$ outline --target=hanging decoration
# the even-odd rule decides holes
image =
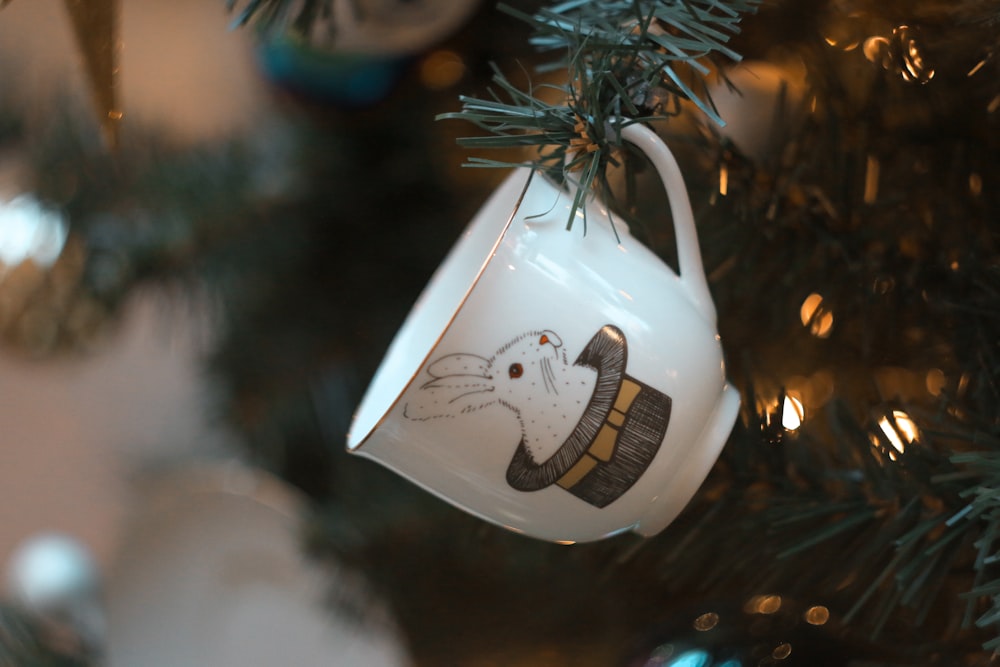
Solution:
[[[264,249],[239,263],[254,266],[259,281],[229,281],[238,297],[267,291],[267,302],[231,328],[245,337],[226,348],[230,386],[239,399],[242,432],[256,438],[251,446],[273,458],[294,458],[277,466],[312,483],[327,511],[321,531],[409,611],[408,630],[415,639],[435,634],[426,632],[434,614],[457,597],[450,592],[479,589],[487,567],[499,588],[547,594],[544,611],[608,610],[613,623],[637,627],[650,618],[637,604],[652,599],[745,598],[734,592],[742,583],[780,582],[753,590],[781,589],[785,600],[808,600],[866,635],[902,637],[897,646],[919,646],[929,658],[912,664],[986,664],[999,644],[996,551],[1000,532],[997,413],[998,293],[995,165],[998,107],[995,10],[973,0],[954,4],[984,15],[980,33],[938,3],[914,3],[939,15],[912,15],[906,3],[823,2],[836,16],[854,21],[844,38],[822,29],[830,16],[793,7],[796,3],[768,3],[774,13],[755,36],[765,46],[752,53],[736,43],[731,48],[765,58],[772,47],[796,54],[807,65],[807,88],[796,128],[784,127],[776,160],[756,160],[756,153],[738,142],[720,147],[715,136],[684,137],[704,171],[688,171],[731,380],[741,388],[745,416],[690,510],[668,532],[642,542],[624,534],[616,540],[559,550],[489,528],[372,473],[379,467],[342,464],[334,482],[316,473],[318,457],[302,456],[313,412],[286,409],[297,400],[301,368],[312,366],[332,337],[352,388],[355,359],[369,348],[382,319],[346,315],[387,311],[386,299],[346,289],[336,308],[286,307],[309,295],[323,305],[348,275],[353,285],[389,283],[402,294],[420,248],[454,208],[440,203],[441,190],[399,188],[398,155],[427,157],[426,142],[394,146],[390,156],[370,149],[373,131],[339,133],[329,143],[312,143],[325,160],[344,159],[337,170],[317,169],[323,192],[294,211],[328,235],[281,265],[271,258],[305,235],[291,232],[283,209],[239,207],[231,196],[201,224],[239,213],[280,220],[279,232],[249,235],[236,228],[234,245]],[[479,145],[540,151],[510,162],[543,160],[548,146],[564,147],[552,160],[552,174],[570,181],[585,178],[595,153],[613,163],[624,156],[613,141],[615,124],[593,121],[619,112],[659,120],[675,110],[676,84],[668,80],[641,82],[633,91],[588,108],[590,78],[579,86],[556,86],[584,114],[566,113],[564,100],[537,106],[539,86],[526,90],[504,79],[468,118],[497,136],[478,137]],[[707,646],[688,646],[686,634],[707,639],[734,618],[717,605],[683,616],[682,628],[665,630],[639,659],[707,664]],[[361,227],[384,236],[383,222],[414,233],[379,247],[398,275],[368,260],[359,273],[342,267],[366,243],[345,243]],[[750,658],[788,664],[810,654],[808,641],[778,637]],[[377,130],[400,140],[427,137],[410,104]],[[159,216],[184,193],[172,192],[147,209],[158,212],[150,230],[186,225],[191,215]],[[355,197],[357,181],[374,173],[386,177],[385,197]],[[171,271],[221,235],[189,236]],[[696,39],[672,23],[659,40],[703,42],[697,23],[679,22],[700,36]],[[631,588],[606,585],[588,608],[576,602],[602,584],[631,573]],[[702,93],[689,65],[677,61],[675,74],[694,93]],[[441,587],[432,574],[446,572],[450,582],[466,571],[472,586]],[[508,585],[526,572],[544,571],[545,581],[535,586]],[[433,202],[441,214],[417,222],[411,208]],[[584,502],[567,488],[550,489],[556,502]],[[871,30],[863,16],[894,14]],[[483,356],[499,347],[456,348]],[[942,48],[941,40],[962,41],[964,49]],[[318,281],[316,270],[300,270],[337,264]],[[560,13],[580,8],[576,3],[560,3]],[[161,248],[182,234],[153,241]],[[117,209],[109,201],[89,209]]]
[[[16,605],[39,622],[50,640],[71,655],[95,659],[103,652],[105,634],[100,571],[85,545],[69,535],[53,532],[45,532],[30,537],[17,545],[6,565],[7,583]]]
[[[398,333],[359,408],[347,443],[352,452],[374,459],[464,509],[517,532],[564,544],[595,540],[630,530],[649,537],[663,530],[682,510],[711,469],[738,416],[740,397],[726,381],[713,301],[703,271],[694,221],[680,170],[671,152],[650,129],[634,123],[620,129],[621,136],[650,158],[668,195],[677,238],[679,275],[612,220],[599,200],[588,201],[584,218],[588,233],[568,234],[563,223],[575,197],[528,169],[516,169],[479,212]]]
[[[120,123],[123,117],[120,95],[120,0],[64,0],[64,4],[85,69],[93,105],[105,139],[111,149],[118,145]],[[3,0],[0,8],[9,4],[14,0]]]
[[[251,149],[235,151],[235,142],[194,148],[175,145],[155,132],[137,130],[116,151],[110,152],[78,105],[55,96],[50,113],[26,123],[22,108],[0,105],[0,175],[0,348],[33,358],[93,351],[121,320],[122,309],[139,283],[159,278],[171,281],[190,276],[200,259],[190,250],[211,237],[221,243],[235,229],[253,228],[258,219],[241,208],[252,190],[257,201],[268,196],[245,164]],[[269,154],[269,179],[279,169],[280,160]],[[20,99],[15,85],[8,102]]]
[[[502,4],[500,9],[529,24],[536,34],[531,41],[541,52],[561,54],[539,69],[565,72],[567,80],[525,90],[513,84],[498,68],[493,80],[499,88],[490,99],[461,96],[462,111],[443,114],[438,118],[464,120],[494,136],[463,137],[458,144],[470,149],[529,148],[536,152],[525,157],[503,161],[473,156],[467,162],[473,166],[510,166],[526,163],[562,183],[568,171],[583,186],[578,188],[569,219],[570,224],[592,187],[609,202],[615,202],[607,173],[624,158],[620,128],[627,122],[651,122],[679,115],[681,100],[688,100],[717,124],[723,124],[707,94],[708,61],[715,58],[738,62],[741,56],[726,44],[738,31],[743,16],[756,10],[757,0],[674,2],[648,0],[632,3],[608,2],[564,3],[529,14]],[[554,89],[563,93],[555,102],[539,96]],[[624,159],[625,169],[631,169],[634,160]]]
[[[107,141],[111,147],[117,146],[120,122],[123,117],[120,100],[119,67],[120,39],[119,35],[120,17],[120,0],[64,0],[66,9],[69,15],[78,47],[83,57],[95,108]]]
[[[367,107],[380,101],[392,92],[413,61],[426,50],[447,37],[472,15],[480,0],[315,0],[298,3],[276,0],[256,0],[248,3],[233,21],[234,27],[254,22],[258,36],[257,58],[263,73],[274,84],[296,95],[318,102],[344,108]],[[236,0],[228,0],[229,10],[235,9]]]
[[[535,26],[541,48],[565,50],[566,99],[547,105],[507,83],[498,72],[496,80],[525,107],[466,98],[464,111],[443,116],[463,119],[497,131],[481,145],[535,145],[543,156],[530,165],[570,184],[567,192],[541,177],[533,184],[529,169],[513,174],[484,206],[420,298],[417,307],[400,330],[359,408],[348,442],[349,450],[376,460],[471,513],[518,532],[564,544],[594,540],[632,530],[649,537],[663,530],[681,511],[712,467],[736,420],[740,398],[726,382],[714,307],[705,277],[684,180],[673,154],[643,122],[671,114],[671,100],[689,99],[721,124],[693,81],[709,71],[699,60],[712,52],[739,59],[725,44],[752,3],[567,3],[531,16],[504,5],[505,10]],[[651,161],[670,200],[680,269],[675,273],[610,219],[604,204],[590,196],[593,183],[607,191],[607,168],[624,158],[626,141]],[[497,434],[466,457],[474,432]],[[629,374],[637,368],[654,369],[652,385]],[[569,252],[590,258],[578,276]],[[581,217],[586,237],[564,234]],[[498,403],[513,412],[513,422],[496,410],[482,410]],[[561,489],[583,502],[566,502]],[[503,427],[518,422],[520,436]],[[500,349],[486,357],[487,341]],[[491,336],[505,330],[507,343]],[[670,325],[658,318],[669,312]]]

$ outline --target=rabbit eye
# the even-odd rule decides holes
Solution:
[[[519,378],[523,375],[523,366],[519,363],[514,363],[508,368],[509,377],[514,379]]]

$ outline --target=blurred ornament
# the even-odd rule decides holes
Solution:
[[[67,652],[92,655],[98,653],[104,637],[104,622],[98,569],[87,549],[71,537],[56,533],[43,533],[30,538],[18,546],[10,558],[7,569],[8,587],[13,598],[20,606],[44,623],[46,631],[52,641],[63,646]]]
[[[292,0],[267,3],[250,1],[233,23],[237,26],[255,20],[265,34],[279,34],[292,33],[314,45],[344,52],[389,54],[399,56],[418,53],[439,42],[457,30],[474,12],[480,0]],[[234,5],[237,0],[230,0],[229,5]]]
[[[262,31],[257,53],[258,61],[265,76],[279,87],[322,103],[351,108],[370,106],[385,98],[405,73],[414,58],[455,31],[475,10],[479,0],[332,0],[325,11],[318,11],[309,3],[294,3],[278,17],[269,21]]]
[[[55,210],[45,207],[32,196],[22,194],[6,202],[0,201],[0,276],[23,261],[30,260],[42,268],[50,267],[58,257],[66,241],[68,230],[62,216]]]
[[[379,102],[391,92],[409,64],[409,58],[387,55],[375,55],[359,53],[327,51],[313,47],[306,42],[290,35],[264,39],[257,49],[258,62],[267,79],[288,92],[320,103],[349,108],[365,107]]]
[[[119,98],[119,56],[121,43],[119,36],[120,14],[120,0],[63,0],[70,20],[78,47],[83,58],[97,115],[107,142],[112,148],[117,145],[120,122],[123,116]],[[1,9],[13,0],[3,0],[0,4]]]
[[[53,533],[46,533],[29,538],[18,547],[12,555],[8,567],[8,583],[15,598],[30,610],[44,614],[76,604],[80,599],[89,599],[97,594],[99,577],[96,566],[87,550],[77,541],[67,536]]]
[[[400,55],[411,55],[425,50],[454,33],[472,14],[480,0],[333,0],[332,22],[339,28],[336,37],[336,47],[344,51],[385,53]]]
[[[83,56],[98,117],[107,140],[112,147],[117,146],[119,122],[123,116],[119,100],[119,61],[120,42],[119,38],[120,0],[64,0],[71,21],[78,46]]]
[[[29,193],[22,193],[5,200],[0,193],[0,340],[14,347],[38,355],[68,345],[72,347],[90,340],[103,322],[103,310],[92,290],[86,288],[87,255],[81,242],[69,233],[69,226],[61,211],[45,204]]]
[[[724,71],[723,76],[710,87],[710,96],[720,116],[726,124],[719,132],[731,141],[745,155],[757,161],[776,155],[787,140],[789,131],[801,117],[806,86],[804,67],[799,63],[776,64],[760,61],[746,61]]]
[[[404,667],[409,661],[391,613],[364,582],[329,560],[322,567],[302,552],[300,525],[308,501],[297,490],[270,475],[233,460],[156,474],[143,480],[107,592],[108,624],[116,630],[109,637],[107,656],[110,665],[210,665],[217,667],[290,664],[299,667],[334,665],[363,665],[367,667]]]

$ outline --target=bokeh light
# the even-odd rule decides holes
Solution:
[[[420,79],[424,86],[433,90],[444,90],[458,83],[466,73],[466,66],[460,55],[451,50],[437,50],[426,56],[422,61],[419,68]]]
[[[907,445],[917,440],[919,434],[916,425],[906,412],[899,410],[893,410],[890,415],[883,416],[878,423],[881,430],[897,453],[904,453]],[[889,455],[891,460],[896,460],[896,454],[890,450]]]
[[[793,431],[798,429],[802,424],[804,417],[804,408],[802,402],[797,397],[791,396],[785,396],[782,411],[782,418],[781,416],[782,425],[786,430]]]
[[[782,600],[781,596],[772,594],[767,594],[763,595],[757,595],[750,598],[744,605],[744,612],[752,614],[759,614],[770,615],[778,612],[781,608],[782,604]]]
[[[47,268],[54,264],[62,251],[68,235],[68,227],[60,213],[43,205],[31,195],[24,194],[6,202],[0,201],[0,276],[23,261],[30,260],[41,268]]]
[[[693,622],[693,626],[696,630],[704,632],[713,629],[719,622],[719,614],[712,612],[708,612],[697,617]]]
[[[819,605],[808,608],[804,615],[804,619],[811,625],[819,626],[827,623],[830,617],[830,613],[827,607]]]
[[[826,338],[830,336],[834,321],[833,313],[825,307],[823,296],[817,293],[811,293],[803,302],[800,309],[800,318],[803,325],[809,329],[811,334],[819,338]]]

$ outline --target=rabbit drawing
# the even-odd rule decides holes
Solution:
[[[437,359],[426,369],[430,379],[421,386],[417,396],[404,407],[406,418],[420,421],[457,416],[498,404],[514,413],[520,423],[523,444],[532,460],[537,463],[545,461],[557,451],[576,426],[593,392],[597,376],[594,368],[569,363],[561,338],[553,330],[536,330],[523,333],[506,342],[489,358],[467,353],[448,354]]]
[[[512,412],[520,423],[521,441],[512,447],[512,456],[505,473],[506,484],[521,492],[534,492],[556,485],[600,509],[622,496],[644,473],[661,446],[670,418],[672,398],[626,373],[628,347],[624,332],[609,323],[596,332],[573,362],[569,362],[561,338],[552,330],[530,331],[512,338],[488,358],[468,353],[447,354],[433,361],[426,371],[430,377],[403,407],[406,418],[422,421],[467,415],[497,404]]]

